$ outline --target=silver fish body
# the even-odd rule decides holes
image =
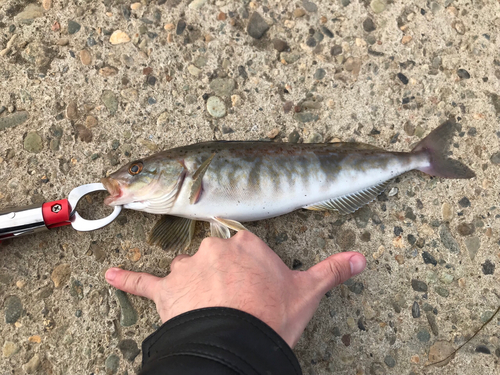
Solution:
[[[456,128],[454,120],[449,120],[434,130],[410,152],[391,152],[368,145],[356,143],[300,144],[265,142],[242,142],[238,141],[201,143],[168,150],[144,159],[129,163],[102,181],[111,195],[104,201],[110,205],[123,205],[127,208],[158,214],[171,215],[162,219],[154,228],[150,240],[165,248],[179,248],[188,246],[194,232],[194,222],[198,220],[210,222],[212,235],[228,238],[230,229],[240,230],[245,228],[238,222],[254,221],[282,215],[300,208],[315,210],[334,210],[347,214],[370,202],[383,191],[391,179],[406,172],[416,169],[431,175],[447,178],[471,178],[475,176],[473,171],[459,161],[447,158],[447,150]]]

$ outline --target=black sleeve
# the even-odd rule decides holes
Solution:
[[[166,322],[155,332],[145,339],[142,345],[143,358],[141,375],[243,375],[301,375],[302,371],[296,357],[289,346],[275,331],[262,321],[251,315],[241,311],[228,308],[215,307],[195,310],[180,315]]]

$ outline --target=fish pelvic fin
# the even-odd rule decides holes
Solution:
[[[236,221],[228,219],[223,219],[218,217],[214,217],[212,221],[210,222],[211,236],[216,237],[227,239],[230,238],[230,234],[229,229],[236,231],[247,230],[242,224]]]
[[[167,251],[171,251],[175,252],[184,251],[188,248],[194,235],[196,221],[190,219],[167,215],[164,215],[154,226],[149,236],[148,243],[152,245],[156,245]]]
[[[363,206],[374,200],[380,194],[384,191],[391,180],[389,180],[367,188],[350,194],[323,201],[303,207],[304,209],[320,211],[329,210],[335,210],[343,214],[349,214],[354,212]]]
[[[230,232],[228,227],[216,221],[211,221],[210,224],[210,229],[211,235],[212,237],[216,237],[224,239],[229,239],[230,237]]]
[[[211,162],[216,154],[214,153],[205,160],[195,172],[192,178],[192,185],[189,199],[191,204],[197,203],[200,198],[203,189],[202,182],[204,176]]]
[[[453,179],[469,179],[476,176],[474,171],[460,161],[454,159],[448,158],[447,154],[449,150],[454,134],[457,130],[457,125],[454,117],[452,117],[432,131],[421,141],[413,148],[412,153],[424,153],[428,155],[429,159],[429,165],[418,169],[427,174],[444,178]]]

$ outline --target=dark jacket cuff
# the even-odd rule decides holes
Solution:
[[[302,375],[301,369],[296,357],[286,342],[269,326],[255,317],[242,311],[229,308],[215,307],[189,311],[166,322],[155,332],[145,339],[142,345],[143,355],[143,364],[142,375],[160,374],[193,375],[191,374],[218,375]]]

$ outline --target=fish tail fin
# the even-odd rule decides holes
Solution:
[[[453,136],[457,129],[457,125],[454,117],[452,117],[436,128],[414,147],[411,153],[426,153],[429,158],[429,164],[425,167],[419,168],[419,170],[429,175],[452,179],[469,179],[476,176],[474,172],[467,166],[458,160],[452,159],[447,156]]]

